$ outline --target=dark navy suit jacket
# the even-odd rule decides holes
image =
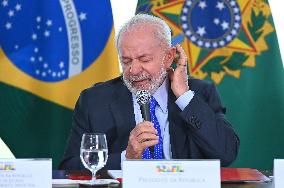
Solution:
[[[239,146],[239,139],[229,122],[225,118],[224,114],[226,110],[222,107],[219,95],[214,84],[209,83],[201,80],[189,78],[189,88],[196,93],[193,98],[185,109],[182,112],[175,103],[176,98],[169,87],[168,104],[168,115],[170,139],[172,156],[175,159],[221,159],[221,166],[226,166],[232,163],[235,159],[237,155]],[[121,152],[126,149],[130,132],[136,126],[132,98],[131,93],[123,83],[121,76],[112,80],[102,83],[97,84],[90,88],[83,91],[78,100],[74,111],[72,128],[67,147],[62,161],[59,167],[60,169],[79,170],[84,169],[79,157],[80,153],[80,144],[83,133],[90,132],[105,133],[107,138],[109,156],[106,167],[108,169],[120,169],[121,156]]]

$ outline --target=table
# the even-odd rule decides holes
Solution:
[[[274,188],[274,186],[273,182],[263,183],[258,182],[256,183],[223,183],[221,184],[221,188]],[[61,186],[56,186],[54,185],[51,187],[56,188],[64,188],[68,187],[71,188],[84,188],[88,187],[105,188],[122,188],[122,185],[120,184],[111,184],[113,185],[103,186],[94,186],[78,185],[74,185],[66,186],[66,185],[59,187]],[[70,172],[55,170],[57,171],[53,171],[53,178],[66,178],[66,174],[69,174]],[[102,178],[111,178],[107,173],[106,171],[101,171],[100,173],[99,171],[99,176]],[[89,172],[74,172],[73,170],[72,174],[85,175],[89,175]],[[262,171],[262,173],[268,176],[271,175],[271,171]]]
[[[273,182],[269,182],[271,183],[250,183],[234,184],[223,184],[222,183],[221,188],[274,188]],[[123,186],[119,185],[110,185],[108,186],[94,186],[92,187],[103,188],[120,188]],[[91,186],[87,186],[79,185],[81,186],[77,185],[79,186],[68,186],[70,188],[84,188],[89,187]],[[67,186],[61,186],[63,187],[56,186],[56,188],[66,188]],[[52,187],[55,188],[55,186]]]

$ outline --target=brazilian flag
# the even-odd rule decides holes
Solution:
[[[55,0],[27,0],[23,1],[13,0],[2,0],[0,4],[0,136],[6,143],[17,158],[53,158],[53,168],[57,166],[62,157],[71,126],[72,116],[72,110],[81,91],[97,82],[104,81],[119,75],[119,70],[117,56],[114,43],[114,33],[112,12],[109,0],[91,1]]]
[[[146,0],[138,0],[137,13],[148,13],[159,17],[165,20],[172,29],[173,44],[180,43],[187,53],[189,66],[189,71],[191,75],[198,78],[212,81],[216,84],[222,97],[223,105],[227,107],[227,117],[233,125],[241,139],[240,152],[236,161],[233,165],[235,167],[250,167],[262,169],[272,169],[273,161],[274,158],[284,158],[284,144],[283,140],[284,126],[284,75],[283,66],[279,50],[277,39],[270,8],[267,0],[158,0],[154,1]]]

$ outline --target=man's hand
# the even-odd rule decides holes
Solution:
[[[185,53],[181,46],[178,43],[176,46],[177,53],[179,53],[180,57],[176,65],[176,69],[174,71],[171,67],[168,71],[168,73],[171,83],[171,88],[173,92],[177,98],[189,90],[188,82],[187,67],[187,58]]]
[[[154,146],[154,145],[158,144],[158,140],[157,131],[154,127],[152,123],[148,121],[144,121],[136,126],[130,133],[127,149],[126,147],[126,158],[129,159],[140,159],[142,158],[142,154],[144,151],[146,147]]]

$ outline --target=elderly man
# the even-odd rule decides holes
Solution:
[[[117,37],[117,46],[123,71],[123,76],[106,82],[97,84],[90,88],[83,91],[78,100],[74,111],[73,126],[64,158],[60,166],[61,169],[83,169],[79,156],[82,133],[93,132],[105,133],[107,138],[109,155],[106,167],[108,169],[121,169],[121,160],[130,159],[220,159],[222,167],[232,163],[237,156],[239,145],[239,139],[229,122],[224,117],[225,110],[221,104],[220,98],[214,85],[210,83],[196,79],[187,77],[187,58],[181,46],[171,46],[171,34],[170,29],[164,21],[153,16],[141,14],[135,16],[123,26]],[[147,90],[151,95],[151,122],[143,120],[136,95],[140,90]],[[174,71],[171,67],[177,52],[180,57]],[[152,152],[149,148],[153,148]]]

